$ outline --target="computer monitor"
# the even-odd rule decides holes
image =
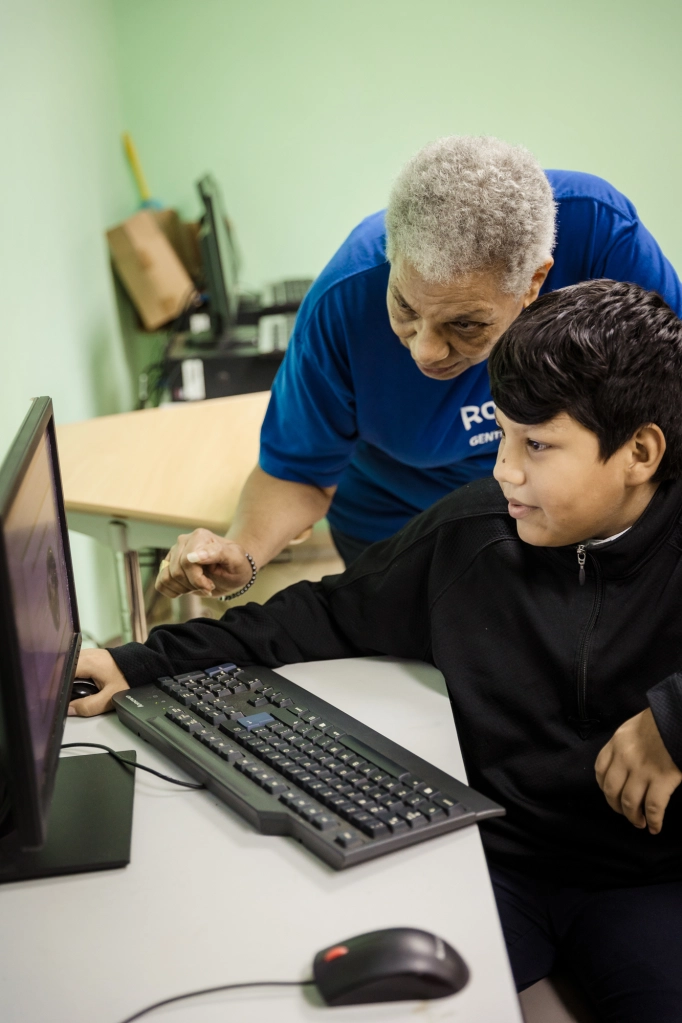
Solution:
[[[94,768],[98,778],[115,766],[114,790],[121,774],[132,814],[132,772],[105,756],[76,757],[66,770],[60,808],[55,822],[55,794],[62,736],[81,640],[51,400],[35,399],[0,469],[0,880],[95,868],[109,864],[101,861],[91,840],[90,801],[96,799],[89,762],[107,760]],[[110,796],[105,793],[102,804],[110,806]],[[120,803],[119,795],[113,792],[114,802]],[[83,779],[90,794],[84,793]]]
[[[228,338],[230,329],[236,322],[239,303],[238,288],[238,261],[236,247],[226,219],[220,190],[212,175],[206,174],[196,183],[204,208],[199,234],[199,240],[209,297],[209,306],[214,337],[219,340]]]
[[[61,489],[51,402],[48,398],[35,400],[0,471],[0,738],[1,771],[12,801],[15,828],[24,847],[39,847],[45,842],[47,814],[50,804],[67,705],[81,639]]]

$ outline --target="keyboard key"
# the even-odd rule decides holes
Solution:
[[[274,698],[270,701],[279,708],[285,708],[289,707],[293,705],[293,701],[287,697],[282,696],[278,699]]]
[[[412,789],[416,789],[419,785],[423,784],[420,779],[416,778],[413,774],[406,773],[400,776],[400,780],[405,786]]]
[[[202,671],[195,671],[174,676],[174,678],[177,682],[181,682],[198,680],[206,678],[206,673]]]
[[[442,808],[431,802],[419,808],[421,813],[425,815],[430,822],[446,819],[446,815]]]
[[[218,725],[227,719],[225,714],[216,709],[205,711],[204,717],[208,722],[214,725]]]
[[[248,769],[259,769],[260,765],[253,761],[245,757],[240,761],[236,761],[235,765],[237,769],[243,773],[246,773]]]
[[[259,679],[255,678],[247,682],[249,690],[253,692],[260,692],[264,689],[264,685]]]
[[[243,692],[247,691],[247,686],[240,682],[229,686],[229,691],[234,695]]]
[[[282,793],[279,797],[279,801],[283,803],[286,806],[291,806],[296,799],[301,798],[296,794],[288,790]]]
[[[455,818],[467,815],[471,813],[463,804],[449,797],[442,795],[433,797],[432,802],[442,809],[446,813],[449,818]]]
[[[196,704],[198,700],[197,696],[191,693],[184,693],[182,694],[178,694],[175,698],[184,706],[190,706]]]
[[[313,804],[309,800],[304,797],[297,796],[289,805],[296,812],[300,814],[305,810],[311,808]]]
[[[292,704],[291,710],[291,714],[296,717],[300,718],[308,712],[308,708],[298,705]]]
[[[302,811],[299,811],[301,816],[306,820],[311,823],[318,817],[323,815],[323,811],[319,808],[314,806],[310,806]]]
[[[183,729],[187,732],[192,733],[204,728],[204,725],[199,722],[195,720],[190,718],[189,720],[181,721],[180,724]]]
[[[424,799],[420,793],[415,792],[405,797],[403,801],[406,806],[416,809],[421,809],[421,807],[427,805],[428,801]]]
[[[307,793],[317,798],[320,790],[325,788],[324,782],[320,781],[313,777],[310,781],[304,782],[299,781],[299,783]]]
[[[339,832],[335,837],[334,841],[343,848],[351,848],[359,844],[361,840],[357,834],[349,830]]]
[[[281,764],[287,759],[282,753],[275,750],[270,749],[262,753],[262,759],[269,765],[279,770]]]
[[[263,786],[265,790],[274,795],[278,795],[288,790],[286,783],[276,778],[272,778],[265,782]]]
[[[351,813],[350,811],[346,814],[344,816],[355,825],[361,828],[363,824],[373,821],[372,816],[364,811],[360,810],[356,808],[354,812]]]
[[[389,832],[387,826],[382,821],[375,819],[371,819],[367,821],[358,822],[356,818],[355,823],[360,829],[365,834],[372,838],[378,838],[388,834]]]
[[[268,727],[269,731],[276,735],[281,736],[289,730],[286,725],[280,721],[274,720]]]
[[[413,829],[417,829],[426,826],[427,820],[423,814],[417,810],[410,810],[402,814],[398,814],[406,820],[409,826]]]
[[[263,706],[268,704],[268,699],[262,695],[258,695],[249,699],[248,703],[255,707]]]
[[[271,715],[266,712],[262,712],[257,714],[251,714],[240,719],[240,725],[250,731],[260,728],[270,723],[274,720]]]
[[[394,816],[386,820],[385,823],[388,829],[391,834],[400,834],[409,830],[409,825],[402,817]]]
[[[356,754],[349,762],[349,764],[354,770],[359,772],[362,767],[366,766],[367,761],[360,757]]]
[[[427,783],[422,783],[417,787],[417,791],[421,793],[426,799],[431,799],[435,796],[440,794],[438,790],[434,786]]]
[[[238,723],[233,721],[222,722],[219,727],[221,732],[235,738],[248,735],[247,730]]]
[[[326,831],[336,827],[336,820],[328,814],[320,813],[315,818],[314,816],[312,823],[319,831]]]
[[[390,811],[394,810],[396,807],[401,805],[402,801],[395,796],[390,794],[387,794],[379,799],[379,804],[383,807]]]
[[[223,759],[231,763],[244,758],[244,751],[231,745],[224,741],[221,746],[219,743],[212,747],[219,755]]]
[[[267,686],[263,691],[263,695],[269,697],[275,694],[275,689],[271,686]]]
[[[339,739],[346,734],[344,731],[334,726],[330,726],[325,730],[327,735],[331,738],[335,740]]]
[[[237,668],[236,664],[232,663],[226,663],[207,669],[206,670],[205,674],[211,677],[236,670]]]
[[[345,747],[337,741],[333,741],[332,745],[327,747],[327,752],[334,757],[338,757],[338,754],[344,751]]]

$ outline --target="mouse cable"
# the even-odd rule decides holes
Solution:
[[[197,990],[168,998],[155,1003],[126,1018],[120,1023],[132,1023],[147,1014],[161,1007],[183,1000],[196,997],[230,990],[257,987],[303,987],[315,984],[313,979],[302,981],[258,981],[228,984]]]
[[[137,762],[128,761],[124,758],[116,751],[105,745],[97,743],[81,742],[63,743],[60,748],[65,749],[77,747],[84,747],[97,748],[105,751],[113,757],[119,762],[128,767],[148,772],[166,781],[185,788],[194,789],[204,789],[205,785],[202,783],[186,782],[181,780],[164,774],[152,768]]]

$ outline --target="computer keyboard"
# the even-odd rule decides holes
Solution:
[[[120,720],[135,733],[146,739],[264,834],[290,835],[335,869],[341,869],[505,812],[497,804],[267,667],[244,670],[230,663],[176,676],[160,678],[156,684],[117,694],[113,699]]]

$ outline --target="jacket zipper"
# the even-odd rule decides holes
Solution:
[[[583,637],[580,649],[578,677],[578,724],[582,737],[586,738],[593,723],[587,716],[586,710],[587,698],[587,675],[589,646],[591,638],[601,607],[603,592],[601,574],[598,563],[595,559],[589,558],[595,569],[596,583],[595,596],[588,624]],[[585,564],[587,556],[585,546],[581,544],[577,549],[579,569],[579,584],[584,586],[585,578]]]
[[[585,579],[585,572],[586,550],[585,545],[581,544],[577,548],[577,556],[579,568],[579,585],[584,585]]]

